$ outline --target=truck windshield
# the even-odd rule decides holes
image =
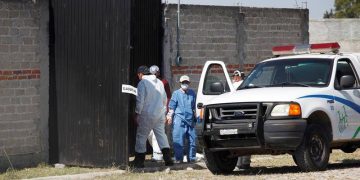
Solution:
[[[324,87],[328,85],[330,80],[333,63],[333,59],[323,59],[325,58],[317,59],[311,59],[307,58],[305,59],[288,59],[280,60],[268,61],[258,64],[244,81],[238,89],[269,87],[299,86],[300,87]]]

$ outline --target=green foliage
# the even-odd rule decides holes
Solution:
[[[360,0],[335,0],[335,18],[359,18],[360,16]]]
[[[323,17],[324,19],[329,18],[334,18],[335,16],[335,15],[332,9],[328,12],[327,10],[324,14]]]

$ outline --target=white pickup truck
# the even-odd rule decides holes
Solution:
[[[352,53],[339,53],[340,46],[336,43],[326,43],[324,44],[313,44],[305,46],[289,46],[273,47],[274,56],[286,55],[265,60],[257,64],[238,89],[234,89],[224,63],[220,61],[208,61],[204,67],[199,84],[197,96],[197,114],[203,122],[197,127],[199,143],[204,147],[205,162],[208,168],[214,174],[232,172],[235,168],[238,156],[257,154],[282,154],[287,153],[292,155],[295,163],[304,171],[326,170],[330,154],[332,149],[340,149],[346,153],[353,153],[360,145],[360,83],[359,79],[360,65],[360,54]],[[294,53],[298,55],[288,55]]]

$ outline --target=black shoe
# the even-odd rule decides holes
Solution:
[[[129,162],[129,166],[135,168],[144,168],[145,154],[146,153],[136,153],[135,155],[135,159],[133,161]]]
[[[165,162],[165,166],[173,166],[174,164],[173,160],[171,159],[170,150],[169,148],[164,148],[162,149],[163,157],[163,158]]]

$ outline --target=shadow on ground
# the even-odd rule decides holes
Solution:
[[[269,167],[262,166],[258,167],[254,167],[248,170],[242,171],[235,171],[229,175],[261,175],[277,174],[292,173],[301,173],[302,171],[296,166],[289,166],[273,167]],[[333,163],[328,165],[327,170],[334,170],[350,168],[356,168],[360,167],[360,160],[359,160],[346,159],[341,162],[343,163]]]

